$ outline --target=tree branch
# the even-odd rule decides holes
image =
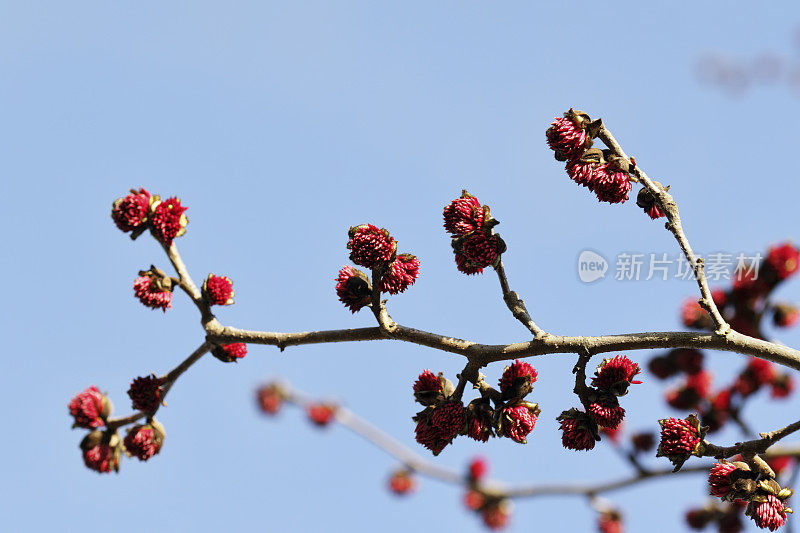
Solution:
[[[516,319],[522,323],[533,335],[537,339],[547,336],[548,334],[533,321],[523,301],[516,292],[510,290],[503,263],[501,259],[495,269],[499,279],[504,300],[508,308]]]

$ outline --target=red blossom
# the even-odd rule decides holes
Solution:
[[[600,439],[597,433],[597,424],[585,413],[576,409],[570,409],[569,411],[565,411],[557,418],[560,422],[560,428],[562,432],[562,444],[566,449],[579,450],[590,450],[594,448],[596,441]]]
[[[325,427],[333,420],[335,413],[335,406],[328,404],[315,403],[308,406],[306,410],[308,418],[312,423],[319,427]]]
[[[430,418],[431,424],[436,430],[440,438],[444,440],[449,441],[456,437],[465,427],[466,413],[463,404],[459,401],[449,401],[435,408]]]
[[[555,151],[556,159],[563,161],[580,158],[586,148],[591,147],[592,141],[585,128],[590,121],[589,117],[584,113],[570,109],[564,116],[555,118],[546,132],[548,146]]]
[[[92,431],[84,437],[80,444],[80,447],[84,461],[86,467],[99,473],[109,473],[112,471],[118,471],[121,453],[121,447],[119,438],[116,433],[111,434],[98,431]]]
[[[350,251],[350,259],[356,264],[368,268],[372,268],[381,263],[390,261],[394,256],[397,247],[396,242],[390,235],[388,231],[370,224],[366,224],[358,226],[351,227],[349,231],[349,240],[347,247]]]
[[[414,255],[410,254],[399,254],[393,262],[389,265],[388,270],[383,276],[381,280],[381,291],[391,294],[397,294],[403,292],[416,281],[419,274],[420,261]]]
[[[413,386],[413,391],[418,393],[421,392],[442,392],[442,382],[438,376],[428,369],[425,369],[418,377]]]
[[[775,306],[773,316],[773,323],[778,327],[786,328],[795,326],[800,320],[800,309],[792,305],[786,304],[780,304]]]
[[[643,452],[647,452],[651,450],[655,444],[655,437],[652,433],[647,432],[643,433],[634,434],[631,438],[631,442],[633,446],[635,451]]]
[[[476,198],[463,191],[461,197],[454,200],[443,209],[444,225],[446,231],[454,235],[466,235],[475,231],[481,230],[484,222],[484,209]]]
[[[699,421],[693,414],[685,419],[679,419],[671,418],[659,420],[661,427],[661,439],[657,454],[658,457],[665,456],[678,468],[693,454],[701,455],[700,451],[704,434],[700,429]]]
[[[165,276],[161,276],[162,272],[157,269],[152,269],[148,271],[141,271],[139,277],[134,280],[133,288],[136,296],[142,304],[153,309],[161,308],[164,312],[171,307],[172,296],[173,297],[171,280]]]
[[[354,313],[370,303],[372,290],[371,284],[369,279],[364,272],[349,266],[344,266],[338,273],[336,288],[336,292],[340,301]]]
[[[601,390],[610,391],[618,395],[623,395],[630,384],[640,384],[642,381],[634,381],[633,378],[641,372],[638,364],[634,362],[621,354],[612,358],[603,360],[598,366],[594,377],[592,378],[591,385]]]
[[[688,299],[683,303],[681,311],[681,317],[683,325],[694,329],[706,329],[712,325],[711,320],[704,309],[700,306],[699,302],[693,299]]]
[[[594,402],[589,405],[588,412],[599,426],[607,427],[613,430],[619,427],[625,415],[625,409],[619,406],[618,402],[614,396],[601,396]]]
[[[568,160],[566,163],[565,169],[568,175],[572,180],[581,185],[589,188],[593,190],[594,185],[593,185],[596,178],[595,173],[595,168],[597,167],[597,163],[592,161],[585,162],[579,158],[574,160]]]
[[[600,201],[613,204],[618,203],[623,203],[628,200],[628,194],[632,188],[632,184],[627,173],[616,169],[609,163],[596,166],[594,175],[593,190]]]
[[[68,405],[69,410],[74,419],[73,427],[80,427],[90,429],[94,429],[103,426],[112,409],[111,404],[107,397],[98,390],[97,386],[90,386],[72,398]]]
[[[231,343],[229,344],[224,344],[213,347],[211,353],[214,357],[221,361],[226,363],[237,362],[247,354],[247,347],[245,343]]]
[[[800,265],[800,250],[790,243],[784,243],[782,245],[770,248],[767,255],[766,262],[776,274],[779,280],[783,280],[796,273]]]
[[[187,208],[181,205],[180,199],[173,197],[163,201],[155,200],[151,206],[150,223],[151,231],[155,238],[165,245],[170,246],[175,238],[181,236],[185,233],[188,220],[185,214]]]
[[[476,232],[456,241],[455,254],[455,258],[458,270],[468,275],[481,273],[483,269],[494,264],[499,255],[504,251],[505,246],[497,235],[488,235],[483,232]]]
[[[162,425],[153,420],[145,425],[136,425],[130,428],[123,442],[127,454],[137,458],[141,461],[146,461],[153,456],[159,453],[162,446],[165,434]]]
[[[111,216],[114,222],[119,229],[124,232],[136,232],[137,229],[143,229],[147,222],[149,212],[151,196],[143,187],[138,190],[131,189],[130,194],[115,201],[112,206]]]
[[[731,474],[738,468],[733,464],[726,461],[721,463],[715,463],[710,470],[708,480],[711,495],[724,498],[730,493],[733,487],[733,481]]]
[[[488,465],[485,459],[477,457],[472,459],[469,465],[469,476],[468,476],[471,481],[478,481],[484,478],[488,471]]]
[[[785,524],[786,520],[786,516],[785,507],[782,501],[773,495],[766,495],[766,501],[762,502],[751,501],[747,506],[746,513],[756,524],[759,528],[766,529],[773,531]]]
[[[771,390],[771,397],[776,398],[784,398],[789,396],[793,391],[795,387],[795,382],[793,377],[787,374],[780,374],[775,377],[770,384]]]
[[[476,399],[471,402],[467,408],[467,420],[466,433],[468,437],[480,442],[487,442],[490,437],[494,435],[493,430],[493,418],[494,412],[487,401]]]
[[[263,413],[271,415],[277,414],[283,405],[284,398],[284,394],[281,388],[276,384],[270,384],[260,387],[257,391],[257,402],[259,407]]]
[[[210,305],[230,305],[234,303],[234,298],[233,283],[227,276],[217,276],[213,274],[209,274],[203,284],[202,289],[204,296]]]
[[[501,501],[494,503],[490,503],[484,506],[480,512],[485,526],[492,530],[497,530],[504,529],[508,524],[510,516],[510,508],[505,501]]]
[[[510,438],[516,442],[525,444],[527,435],[534,429],[540,410],[536,404],[531,404],[527,402],[520,402],[514,405],[504,407],[501,414],[500,431],[503,436]]]
[[[464,497],[464,503],[467,508],[471,510],[476,511],[480,509],[483,505],[485,501],[484,496],[479,492],[475,490],[468,490]]]
[[[528,394],[532,389],[532,384],[536,382],[538,378],[538,372],[528,363],[524,361],[515,360],[512,364],[506,367],[499,381],[499,386],[504,398],[521,398]]]
[[[416,487],[416,481],[412,473],[406,470],[397,470],[390,477],[388,483],[389,490],[396,495],[404,495],[414,491]]]
[[[695,374],[701,371],[704,358],[703,354],[700,350],[685,348],[679,348],[671,351],[669,356],[673,357],[676,365],[681,371],[687,374]]]
[[[131,400],[133,409],[148,413],[152,412],[157,409],[161,402],[162,394],[161,386],[164,382],[153,374],[148,376],[135,378],[132,382],[127,393]]]
[[[601,533],[623,533],[624,529],[621,514],[615,510],[609,510],[601,513],[598,519],[598,528]]]

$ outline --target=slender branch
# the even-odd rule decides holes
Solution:
[[[507,306],[515,318],[519,321],[533,334],[534,338],[541,338],[549,335],[533,321],[523,301],[516,292],[510,290],[503,263],[501,260],[495,268],[499,279],[504,300]]]
[[[793,433],[800,430],[800,420],[799,420],[780,429],[760,434],[761,438],[737,443],[732,446],[724,447],[720,447],[706,442],[706,450],[704,455],[720,459],[724,458],[728,458],[738,454],[745,456],[751,456],[763,453],[776,442]]]
[[[162,382],[161,395],[162,402],[177,379],[206,353],[211,349],[211,342],[206,341],[202,344],[183,361],[173,369],[166,374],[160,377]],[[111,419],[107,421],[107,426],[109,431],[113,431],[120,427],[133,423],[147,416],[152,416],[158,411],[162,404],[159,404],[153,412],[144,412],[140,411],[121,418]]]
[[[377,265],[372,270],[372,283],[371,308],[375,317],[378,322],[381,333],[385,336],[390,336],[396,332],[397,325],[389,315],[385,303],[380,300],[383,273],[385,267],[382,265]]]
[[[185,264],[182,259],[174,241],[170,246],[166,246],[162,242],[162,246],[179,277],[179,286],[193,302],[201,313],[201,322],[205,328],[220,326],[212,312],[208,303],[203,297],[201,292],[194,282],[187,269]]]
[[[666,227],[674,236],[693,271],[702,296],[699,303],[708,313],[714,323],[717,335],[726,335],[731,329],[722,316],[714,301],[705,275],[703,258],[697,257],[692,249],[683,229],[677,205],[672,196],[662,187],[657,185],[648,177],[644,171],[634,164],[630,170],[652,195],[663,209],[668,219]],[[599,131],[598,136],[608,148],[618,156],[633,163],[613,136],[609,130],[602,126]]]
[[[653,332],[633,333],[599,336],[562,336],[552,335],[526,342],[498,345],[487,345],[398,325],[391,338],[461,355],[477,361],[483,366],[492,362],[556,353],[579,353],[587,348],[594,354],[621,351],[668,348],[703,348],[747,354],[800,370],[800,351],[786,346],[750,337],[734,331],[722,336],[707,332]],[[208,340],[219,343],[240,342],[278,346],[282,349],[289,346],[334,342],[366,341],[387,339],[378,327],[291,333],[255,331],[213,325],[206,330]]]

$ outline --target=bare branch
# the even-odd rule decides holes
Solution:
[[[502,259],[495,268],[499,279],[504,300],[507,306],[515,318],[523,324],[537,339],[549,335],[533,321],[527,309],[523,300],[518,296],[516,292],[510,290]]]

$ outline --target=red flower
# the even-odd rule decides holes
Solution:
[[[276,384],[270,384],[260,387],[257,391],[257,397],[258,405],[262,412],[272,415],[277,414],[282,406],[284,399],[284,393],[281,387]]]
[[[477,399],[470,402],[467,408],[467,420],[466,433],[468,437],[480,442],[487,442],[490,437],[494,436],[493,427],[494,410],[489,406],[488,401]]]
[[[465,495],[464,500],[465,506],[469,509],[475,511],[479,510],[483,506],[485,499],[483,495],[479,492],[475,490],[469,490]]]
[[[96,386],[91,386],[86,389],[72,398],[68,405],[69,410],[74,419],[73,427],[80,427],[90,429],[97,428],[103,426],[112,409],[111,403],[105,395],[101,393]]]
[[[484,478],[488,471],[488,465],[484,458],[477,457],[472,459],[469,466],[469,476],[468,476],[471,481],[478,481]]]
[[[789,465],[793,464],[795,460],[793,456],[780,456],[769,459],[766,459],[766,461],[776,474],[776,475],[780,475]]]
[[[780,374],[775,377],[770,384],[771,388],[771,397],[776,398],[784,398],[790,395],[793,391],[795,387],[794,379],[789,374]]]
[[[413,392],[442,392],[442,383],[439,376],[435,375],[428,368],[419,375],[417,380],[413,385]]]
[[[481,273],[483,269],[494,264],[499,255],[504,251],[505,245],[497,235],[488,235],[482,232],[477,232],[465,237],[454,241],[455,257],[458,270],[466,274],[472,274]]]
[[[749,516],[750,516],[759,528],[766,529],[773,531],[785,524],[786,520],[786,516],[785,507],[782,501],[773,495],[766,495],[766,501],[762,502],[750,501],[745,512]]]
[[[163,383],[161,379],[152,374],[144,377],[138,377],[133,380],[128,391],[128,395],[132,401],[132,405],[133,409],[148,413],[155,411],[161,402],[162,394],[161,386]]]
[[[585,161],[582,159],[577,159],[573,160],[567,160],[565,168],[568,175],[572,180],[581,185],[590,188],[590,190],[594,190],[594,182],[596,178],[595,173],[595,168],[597,167],[597,163],[593,161]]]
[[[171,306],[173,283],[171,279],[159,269],[152,267],[147,271],[139,271],[139,277],[134,281],[133,288],[136,296],[142,304],[153,309],[161,308],[164,312]]]
[[[715,289],[711,291],[712,299],[717,307],[721,309],[726,306],[728,299],[727,293],[721,289]]]
[[[317,426],[322,427],[327,426],[332,421],[335,414],[335,406],[328,404],[319,404],[312,404],[307,407],[307,414],[310,421]]]
[[[230,305],[234,303],[234,294],[232,281],[227,276],[217,276],[213,274],[209,274],[202,286],[203,295],[209,303],[209,305]]]
[[[182,206],[179,198],[173,197],[163,201],[155,200],[151,206],[150,223],[151,231],[156,239],[165,245],[170,246],[175,238],[181,236],[185,233],[188,220],[185,214],[187,208]]]
[[[726,461],[721,463],[715,463],[710,470],[708,481],[710,489],[710,494],[724,499],[730,493],[733,488],[733,480],[730,475],[738,468],[733,464]]]
[[[503,500],[498,502],[485,505],[480,512],[485,526],[492,530],[499,530],[507,527],[510,516],[510,506]]]
[[[582,112],[571,109],[561,118],[555,118],[546,132],[548,146],[555,151],[555,158],[561,161],[580,158],[586,148],[591,147],[592,141],[585,128],[590,122],[589,116]]]
[[[461,197],[454,200],[443,209],[444,225],[446,231],[454,235],[466,235],[482,228],[484,220],[484,209],[476,198],[463,191]]]
[[[601,513],[598,519],[598,528],[601,533],[623,533],[623,523],[621,514],[615,510],[609,510]]]
[[[528,363],[524,361],[515,360],[512,364],[506,367],[499,381],[499,386],[504,399],[516,398],[520,399],[532,391],[532,384],[536,382],[538,378],[538,372]]]
[[[119,229],[124,232],[129,232],[134,231],[138,237],[138,232],[134,230],[143,230],[147,222],[151,198],[149,192],[140,187],[139,191],[131,189],[130,194],[115,201],[112,206],[111,216],[114,222]]]
[[[237,362],[247,354],[247,347],[245,343],[232,343],[230,344],[224,344],[213,347],[211,351],[212,355],[219,360],[226,363]]]
[[[774,364],[768,361],[757,358],[751,358],[747,366],[738,377],[734,385],[735,390],[743,396],[749,396],[758,390],[763,386],[770,384],[775,377],[776,373]]]
[[[597,430],[597,424],[585,413],[574,408],[563,412],[557,418],[560,422],[560,428],[562,432],[562,444],[566,449],[579,450],[590,450],[594,448],[596,441],[600,439]]]
[[[391,475],[388,485],[391,492],[397,495],[404,495],[413,491],[416,487],[416,482],[411,472],[407,470],[398,470]]]
[[[604,359],[597,368],[595,375],[592,379],[591,385],[601,390],[610,391],[619,396],[626,394],[629,384],[640,384],[642,381],[634,381],[633,378],[641,372],[638,364],[632,361],[625,356],[619,355],[609,359]]]
[[[674,358],[674,362],[679,369],[687,374],[695,374],[701,371],[704,357],[702,352],[695,349],[679,348],[671,351],[670,356]]]
[[[90,469],[100,473],[108,473],[113,470],[118,472],[121,452],[120,440],[116,433],[110,434],[99,431],[93,431],[85,436],[80,445],[85,465]]]
[[[655,438],[653,434],[648,432],[635,434],[631,438],[631,442],[635,450],[641,452],[646,452],[650,451],[655,444]]]
[[[709,393],[712,381],[711,373],[702,370],[694,374],[688,376],[684,385],[681,388],[667,392],[667,401],[669,405],[676,409],[689,409],[695,407]]]
[[[616,169],[610,162],[596,166],[594,174],[594,180],[592,183],[593,190],[600,201],[611,203],[623,203],[628,200],[628,194],[632,187],[629,177],[627,173]]]
[[[370,281],[366,274],[359,270],[349,266],[344,266],[339,272],[337,279],[336,290],[337,295],[340,301],[354,313],[370,303],[372,289]]]
[[[773,269],[779,280],[783,280],[794,274],[800,267],[800,251],[789,243],[785,243],[779,246],[770,248],[766,260],[767,264]]]
[[[694,530],[701,530],[714,520],[715,512],[709,509],[693,509],[686,512],[685,518],[688,526]]]
[[[389,266],[388,270],[383,276],[381,282],[381,291],[396,294],[403,292],[414,283],[419,274],[420,261],[413,255],[409,254],[399,254],[396,258]]]
[[[685,419],[679,419],[671,418],[659,420],[661,427],[661,440],[656,457],[666,456],[678,469],[692,454],[702,456],[702,442],[704,435],[700,428],[699,420],[693,414]]]
[[[427,418],[421,418],[417,423],[415,430],[415,437],[417,442],[433,452],[436,457],[446,446],[450,441],[441,438],[438,429],[432,426]]]
[[[588,411],[592,417],[599,426],[607,427],[613,430],[619,427],[625,415],[625,410],[618,403],[616,397],[612,396],[601,396],[594,402],[589,405]]]
[[[459,401],[449,401],[435,408],[430,418],[431,425],[435,428],[440,438],[446,441],[450,441],[454,438],[464,429],[466,413],[462,403]]]
[[[374,268],[377,264],[392,260],[396,250],[396,243],[387,230],[378,228],[370,224],[365,224],[359,226],[351,227],[349,231],[349,241],[346,247],[351,250],[350,258],[355,264],[369,268]]]
[[[679,370],[675,363],[674,359],[667,354],[667,356],[657,356],[651,359],[648,365],[648,370],[655,376],[660,379],[666,379],[676,374]]]
[[[710,318],[704,309],[700,306],[699,302],[693,299],[687,299],[683,304],[681,311],[681,315],[682,323],[687,327],[698,329],[706,329],[711,327],[712,323]]]
[[[533,430],[537,421],[540,410],[538,405],[520,401],[502,409],[500,421],[500,434],[513,440],[518,443],[525,444],[527,435]]]
[[[638,207],[642,208],[649,217],[654,220],[666,216],[665,212],[661,208],[656,200],[655,196],[645,187],[642,187],[637,195],[637,199],[636,202]],[[654,182],[658,187],[662,187],[659,182]],[[668,190],[669,186],[665,189]]]
[[[607,436],[615,446],[619,444],[620,439],[623,429],[623,424],[620,423],[616,428],[603,427],[599,427],[599,431],[601,435]]]
[[[123,442],[126,452],[130,456],[135,457],[142,461],[146,461],[153,456],[159,453],[162,446],[165,435],[163,427],[157,421],[153,420],[144,425],[136,425],[130,428]]]
[[[800,310],[794,306],[786,304],[779,304],[775,306],[773,316],[773,323],[778,327],[787,328],[796,325],[800,320]]]

